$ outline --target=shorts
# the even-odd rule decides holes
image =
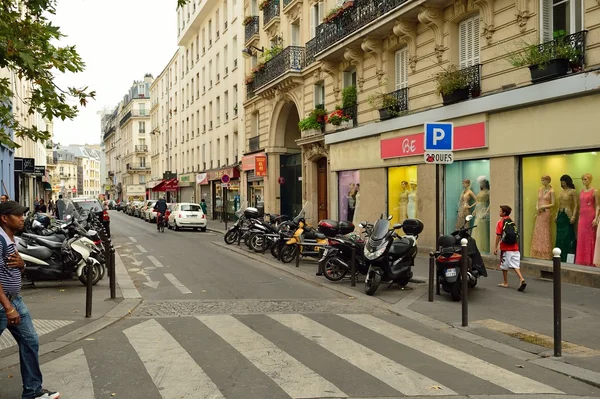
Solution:
[[[520,251],[501,251],[501,255],[500,268],[503,270],[516,269],[520,269]]]

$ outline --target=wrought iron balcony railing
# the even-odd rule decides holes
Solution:
[[[389,93],[386,95],[393,97],[395,100],[394,107],[393,105],[395,111],[408,111],[408,88],[402,88]]]
[[[477,64],[472,66],[463,68],[459,71],[466,79],[469,85],[469,98],[473,98],[478,97],[481,93],[481,64]]]
[[[579,72],[584,69],[585,61],[585,49],[586,51],[585,40],[587,29],[573,34],[557,38],[551,41],[542,43],[538,46],[540,54],[545,54],[549,53],[549,59],[561,58],[561,53],[569,53],[566,55],[570,56],[569,63],[569,72]],[[571,50],[567,48],[571,46]]]
[[[248,42],[254,35],[258,35],[259,33],[259,16],[251,16],[252,20],[251,22],[245,25],[245,41]]]
[[[255,74],[254,81],[254,88],[258,89],[288,72],[299,72],[305,67],[305,49],[302,47],[292,46],[288,46],[280,53],[275,56],[265,64],[263,69]]]
[[[255,95],[255,83],[253,82],[251,82],[246,85],[247,94],[247,98],[248,100],[254,97]]]
[[[357,105],[353,105],[353,106],[342,108],[343,113],[346,115],[350,116],[353,123],[353,127],[355,127],[358,125],[357,116],[358,112],[357,111],[358,106]]]
[[[258,136],[254,136],[256,137],[251,137],[249,140],[249,152],[251,152],[258,151],[260,148],[260,137]]]
[[[135,152],[147,152],[148,150],[148,146],[146,145],[136,145],[135,148]]]
[[[279,17],[280,13],[280,0],[269,0],[268,4],[263,9],[263,24],[266,25],[275,17]]]
[[[310,56],[322,52],[369,23],[397,8],[409,0],[354,0],[354,5],[345,9],[336,17],[317,26],[315,37],[307,43],[307,53],[310,46]]]
[[[126,166],[128,171],[129,170],[143,170],[150,169],[150,166],[145,164],[129,163]]]
[[[315,37],[307,42],[306,45],[305,55],[306,63],[307,66],[311,64],[315,61],[315,57],[317,50],[317,38]]]

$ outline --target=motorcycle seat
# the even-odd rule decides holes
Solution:
[[[58,249],[62,247],[62,242],[51,240],[46,237],[34,236],[33,239],[40,244],[49,247],[47,248]]]
[[[322,233],[317,232],[316,234],[315,232],[315,237],[318,239],[325,239],[326,237],[326,235]]]
[[[38,259],[43,260],[47,257],[48,253],[48,249],[42,246],[36,246],[30,245],[26,247],[22,245],[18,245],[18,251],[27,255],[34,257]]]

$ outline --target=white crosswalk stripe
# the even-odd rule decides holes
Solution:
[[[112,342],[132,361],[124,364],[96,356],[86,358],[86,350],[97,354],[98,348],[86,348],[94,341],[42,365],[45,385],[59,389],[64,398],[95,399],[94,392],[105,392],[106,380],[93,380],[102,376],[102,369],[109,367],[112,373],[125,373],[138,383],[148,382],[146,394],[167,399],[204,399],[289,397],[294,399],[323,398],[424,396],[433,397],[474,394],[466,391],[465,379],[470,375],[478,378],[478,394],[486,395],[485,389],[508,394],[538,395],[564,394],[557,389],[479,358],[476,353],[467,353],[372,315],[356,314],[331,315],[336,321],[303,314],[255,314],[246,316],[224,315],[205,315],[184,319],[184,325],[149,319],[124,329],[119,342]],[[407,358],[389,355],[368,342],[378,342],[391,340],[378,346],[397,354],[402,346],[412,349]],[[363,381],[370,395],[357,395],[357,385],[347,381]],[[356,341],[343,333],[348,330],[358,334],[351,326],[362,328],[361,338]],[[119,392],[119,397],[128,397],[128,392]],[[314,358],[315,353],[322,353],[323,358]],[[248,390],[244,384],[255,384]],[[216,365],[213,359],[224,360]]]

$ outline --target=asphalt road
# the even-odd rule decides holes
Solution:
[[[494,398],[561,399],[569,397],[600,397],[600,389],[500,352],[485,348],[371,305],[295,278],[261,263],[210,244],[221,235],[189,231],[157,233],[153,225],[111,211],[113,237],[121,257],[144,301],[130,316],[87,338],[41,357],[45,386],[62,391],[62,398],[192,399],[219,398],[259,399],[312,398]],[[0,373],[0,398],[19,398],[21,385],[18,366]]]

